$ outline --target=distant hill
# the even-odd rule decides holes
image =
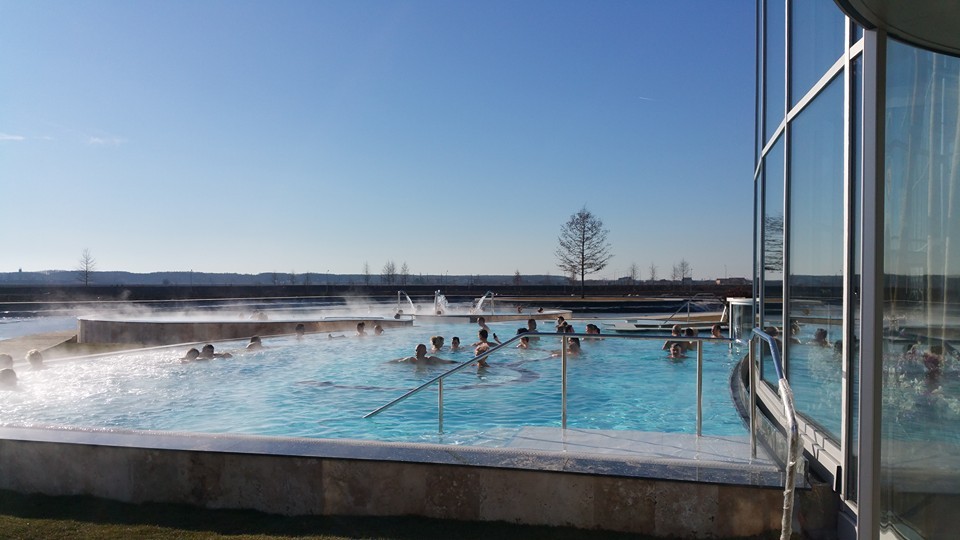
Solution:
[[[396,276],[389,282],[378,274],[364,275],[360,274],[278,273],[245,274],[231,273],[209,273],[182,271],[139,273],[116,271],[96,271],[91,275],[90,285],[105,286],[131,286],[136,285],[159,286],[195,286],[218,285],[256,286],[297,285],[381,285],[388,284],[397,286],[422,285],[500,286],[517,284],[515,275],[422,275]],[[82,283],[76,270],[50,270],[37,272],[10,272],[0,273],[0,286],[77,285]],[[569,283],[565,277],[546,275],[520,276],[520,283],[524,285],[563,285]]]

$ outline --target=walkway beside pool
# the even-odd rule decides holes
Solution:
[[[594,460],[615,458],[623,467],[621,472],[633,476],[667,479],[763,486],[782,486],[784,479],[783,470],[775,461],[767,457],[763,447],[757,447],[757,457],[751,457],[749,436],[698,436],[689,434],[610,430],[599,430],[568,428],[526,427],[508,444],[510,448],[563,453],[585,459],[592,455]],[[615,473],[608,467],[604,467],[606,473]]]

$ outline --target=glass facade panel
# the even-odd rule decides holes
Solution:
[[[851,382],[851,393],[847,414],[851,421],[849,446],[851,454],[847,467],[847,497],[851,500],[857,500],[857,474],[859,430],[858,414],[859,408],[859,373],[860,351],[859,346],[861,333],[860,314],[862,263],[861,257],[862,241],[862,204],[863,178],[861,162],[863,154],[863,139],[861,127],[863,100],[862,56],[851,61],[851,76],[853,80],[850,105],[851,167],[851,176],[853,183],[853,194],[850,206],[851,218],[850,222],[853,276],[849,283],[852,288],[850,311],[847,315],[851,321],[852,345],[849,349],[850,359],[844,359]]]
[[[762,322],[765,329],[772,334],[783,326],[782,286],[784,257],[784,180],[785,168],[784,139],[781,137],[768,153],[764,162],[764,213],[762,247],[764,305]],[[762,379],[769,382],[776,387],[778,380],[771,357],[767,351],[766,347],[762,347],[761,373]]]
[[[805,0],[790,2],[791,41],[790,46],[790,106],[795,105],[820,79],[823,75],[841,56],[844,50],[844,25],[846,19],[833,0]]]
[[[937,54],[889,40],[887,61],[884,219],[883,228],[885,285],[884,304],[883,406],[881,436],[881,527],[908,536],[911,531],[925,538],[955,538],[960,526],[960,514],[956,510],[960,497],[960,367],[956,350],[960,343],[960,169],[960,59]]]
[[[785,97],[785,0],[765,0],[764,5],[764,20],[763,18],[765,41],[764,58],[765,88],[764,99],[766,116],[764,123],[764,141],[770,140],[778,126],[786,116]]]
[[[834,346],[842,337],[842,321],[844,210],[844,139],[843,120],[844,90],[842,77],[831,82],[792,122],[790,127],[789,250],[788,330],[790,334],[787,359],[789,381],[794,389],[797,410],[824,427],[838,443],[841,431],[842,365],[840,355]]]

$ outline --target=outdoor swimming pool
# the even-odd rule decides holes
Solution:
[[[382,336],[330,338],[325,334],[307,335],[301,342],[291,337],[266,338],[264,350],[247,352],[240,341],[217,343],[217,349],[234,353],[234,358],[181,364],[180,359],[187,347],[144,350],[95,358],[50,362],[46,370],[32,371],[18,365],[19,390],[0,393],[4,425],[172,431],[501,446],[523,426],[559,427],[561,412],[561,361],[550,354],[560,347],[559,337],[545,336],[529,350],[504,349],[490,357],[490,369],[480,372],[471,368],[448,379],[444,387],[444,432],[438,432],[436,387],[423,392],[369,420],[362,416],[444,371],[448,366],[417,367],[386,362],[412,353],[416,343],[428,343],[431,335],[445,335],[447,344],[438,356],[461,362],[472,358],[472,348],[449,352],[450,339],[456,334],[466,346],[476,340],[476,324],[419,323],[413,327],[392,329]],[[583,342],[583,354],[568,361],[568,427],[687,433],[696,432],[696,354],[682,361],[668,361],[659,341],[607,339]],[[703,433],[710,435],[746,435],[746,429],[730,398],[729,377],[738,357],[727,344],[704,343]],[[520,323],[493,323],[489,326],[504,339],[514,334]]]

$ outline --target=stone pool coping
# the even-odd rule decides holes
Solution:
[[[346,440],[321,440],[231,435],[64,429],[0,426],[0,489],[51,495],[86,495],[134,503],[161,502],[193,505],[208,508],[239,508],[286,515],[319,515],[416,516],[473,521],[503,521],[522,524],[565,526],[667,536],[702,538],[760,535],[778,528],[783,488],[764,485],[769,472],[765,467],[710,463],[692,463],[688,460],[644,458],[511,448],[488,448]],[[751,484],[729,484],[734,478]]]

